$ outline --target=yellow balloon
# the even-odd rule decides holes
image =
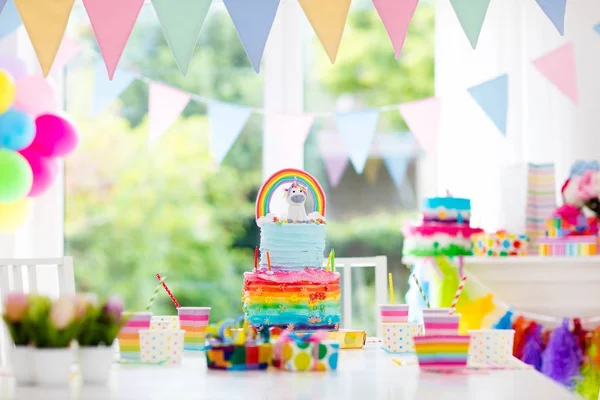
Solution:
[[[31,200],[28,198],[23,198],[14,202],[6,203],[0,203],[0,232],[11,232],[26,222],[31,212]]]
[[[5,70],[0,70],[0,113],[3,113],[10,108],[14,101],[16,92],[15,85],[13,78]]]

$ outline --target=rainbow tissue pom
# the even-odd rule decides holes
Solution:
[[[467,364],[470,336],[456,335],[446,336],[434,335],[432,336],[415,336],[414,339],[418,362],[421,369],[441,371],[450,371],[452,370],[466,368]]]

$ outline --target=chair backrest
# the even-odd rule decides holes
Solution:
[[[38,259],[0,259],[0,304],[3,308],[3,300],[9,292],[18,291],[29,293],[35,293],[40,291],[40,278],[46,279],[47,272],[43,270],[44,268],[56,266],[58,282],[58,295],[64,295],[75,294],[75,284],[72,257],[62,257],[60,258]],[[12,343],[3,323],[0,332],[0,366],[6,366],[8,350]]]
[[[343,287],[342,294],[343,305],[342,324],[344,329],[353,329],[352,324],[352,268],[358,268],[371,267],[375,268],[375,288],[376,304],[371,305],[373,312],[377,314],[377,335],[381,337],[381,327],[379,321],[379,316],[377,310],[377,305],[387,303],[387,256],[376,256],[374,257],[340,258],[335,257],[335,269],[342,268],[342,283]]]

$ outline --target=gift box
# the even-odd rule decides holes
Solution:
[[[558,238],[547,238],[539,239],[539,256],[583,256],[598,255],[598,237],[594,236],[570,236],[572,237]]]
[[[316,371],[337,370],[337,365],[340,346],[339,342],[329,339],[327,332],[319,331],[309,333],[301,334],[294,332],[284,331],[274,344],[273,355],[273,365],[278,368],[290,371]]]
[[[341,349],[359,349],[363,348],[366,342],[366,332],[359,330],[347,330],[341,329],[337,331],[327,331],[328,339],[335,341],[339,343]]]
[[[499,231],[495,233],[480,233],[472,236],[473,244],[473,251],[475,256],[526,256],[528,250],[527,245],[528,239],[527,235],[522,235],[512,234],[505,231]]]
[[[272,361],[272,349],[273,347],[271,343],[263,343],[261,344],[245,344],[241,345],[233,344],[209,344],[205,349],[207,364],[208,369],[239,371],[246,370],[266,370]]]

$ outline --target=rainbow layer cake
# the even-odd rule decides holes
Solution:
[[[470,336],[451,335],[453,336],[415,336],[414,339],[416,351],[420,368],[424,369],[440,371],[445,371],[465,368],[467,365]]]
[[[422,207],[422,222],[417,225],[408,225],[404,230],[404,255],[421,256],[436,256],[440,255],[453,256],[472,255],[472,235],[483,232],[481,229],[469,227],[471,209],[470,200],[450,196],[426,199]]]

